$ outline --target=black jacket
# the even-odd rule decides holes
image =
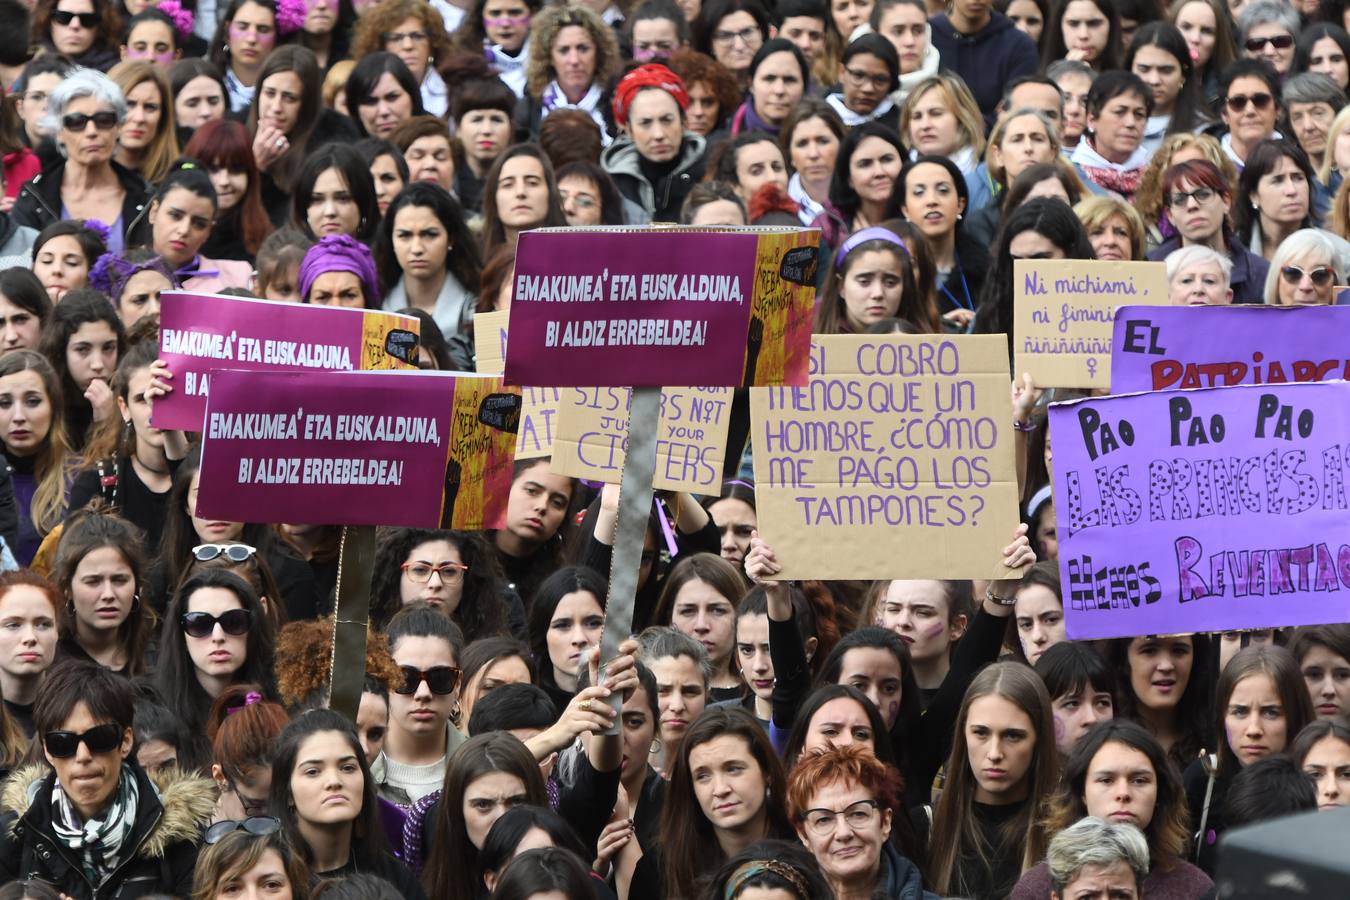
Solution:
[[[3,805],[7,812],[0,821],[0,883],[21,879],[44,881],[75,900],[130,900],[154,894],[190,896],[201,831],[209,823],[216,797],[214,785],[208,780],[171,771],[153,780],[133,761],[129,769],[140,782],[136,824],[127,846],[135,849],[101,885],[91,885],[69,849],[55,838],[52,822],[52,792],[56,779],[52,771],[38,766],[18,770],[4,785]],[[36,795],[28,793],[37,782]]]
[[[327,144],[339,142],[353,144],[361,137],[351,119],[333,110],[325,108],[321,111],[305,147],[305,153],[308,154]],[[285,226],[291,218],[292,206],[291,194],[275,182],[270,175],[264,172],[261,183],[262,202],[273,224],[279,228]]]
[[[16,222],[39,230],[62,219],[61,184],[66,163],[64,159],[26,183],[20,191],[10,215]],[[111,165],[125,193],[121,217],[123,228],[124,245],[128,248],[149,244],[151,238],[151,229],[147,218],[151,192],[149,186],[139,174],[125,168],[114,161]]]

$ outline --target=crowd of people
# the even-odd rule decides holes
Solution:
[[[202,519],[198,436],[154,427],[153,405],[177,386],[158,354],[159,296],[169,290],[406,312],[421,319],[421,368],[473,371],[475,313],[509,309],[517,235],[532,228],[652,223],[817,227],[821,236],[816,333],[1012,334],[1014,259],[1164,260],[1173,304],[1331,305],[1350,274],[1350,16],[1340,0],[748,0],[0,0],[0,450],[0,900],[183,898],[858,900],[1212,898],[1226,830],[1350,802],[1350,625],[1067,641],[1045,404],[1066,397],[1010,372],[1023,522],[1003,549],[1006,580],[779,581],[783,558],[758,535],[745,396],[734,404],[725,479],[718,495],[660,494],[648,518],[630,639],[600,667],[618,491],[552,473],[547,459],[517,461],[501,530],[380,529],[374,566],[364,688],[354,720],[327,707],[341,526]]]

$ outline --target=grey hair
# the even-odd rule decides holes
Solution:
[[[1320,255],[1334,271],[1334,284],[1341,284],[1345,269],[1342,256],[1336,244],[1327,233],[1315,228],[1299,229],[1282,241],[1273,254],[1264,287],[1264,297],[1266,305],[1279,305],[1278,287],[1281,269],[1295,259],[1311,253]]]
[[[116,115],[119,126],[127,118],[127,103],[119,86],[107,76],[93,69],[81,67],[75,69],[52,90],[48,98],[48,111],[40,126],[53,135],[58,134],[62,127],[62,119],[69,104],[79,98],[90,97],[111,108]],[[57,139],[56,144],[64,157],[67,148]]]
[[[671,657],[686,657],[692,659],[698,666],[703,676],[704,688],[706,694],[713,672],[713,667],[706,649],[702,643],[670,626],[652,626],[645,629],[638,635],[639,650],[639,659],[649,667],[653,660]]]
[[[1206,245],[1196,244],[1182,247],[1168,254],[1165,260],[1166,272],[1169,282],[1182,272],[1197,265],[1210,263],[1218,266],[1226,283],[1230,283],[1233,265],[1231,259],[1227,254],[1223,254]]]
[[[1046,861],[1055,894],[1062,897],[1068,885],[1088,866],[1106,867],[1124,861],[1133,872],[1138,888],[1149,873],[1150,860],[1147,842],[1140,829],[1130,825],[1112,823],[1089,815],[1058,833],[1050,842]]]
[[[1286,110],[1294,103],[1324,103],[1329,105],[1335,113],[1350,103],[1346,94],[1329,75],[1319,72],[1305,72],[1290,77],[1284,84],[1282,92]]]
[[[1085,62],[1078,60],[1061,59],[1050,64],[1046,70],[1046,76],[1057,83],[1060,78],[1069,75],[1080,75],[1093,80],[1096,76],[1096,72]]]
[[[1247,39],[1252,28],[1265,24],[1277,24],[1285,28],[1292,37],[1296,37],[1301,30],[1300,15],[1288,4],[1279,0],[1256,0],[1241,11],[1238,17],[1239,34],[1237,43],[1241,46]]]

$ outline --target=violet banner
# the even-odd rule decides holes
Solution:
[[[227,368],[261,371],[330,371],[400,369],[414,370],[420,325],[416,318],[381,311],[318,306],[177,291],[162,294],[160,316],[160,359],[168,364],[173,392],[155,402],[151,420],[157,428],[199,432],[203,426],[212,369]]]
[[[1142,393],[1053,404],[1050,413],[1059,560],[1068,637],[1090,639],[1318,624],[1350,620],[1350,501],[1346,483],[1350,468],[1350,383],[1339,381]]]
[[[519,390],[502,387],[500,378],[435,372],[264,372],[215,369],[203,435],[202,470],[197,509],[200,517],[226,521],[439,527],[453,519],[454,527],[487,528],[503,526],[520,406]]]
[[[520,235],[515,266],[505,373],[509,383],[535,386],[576,387],[798,385],[806,383],[819,231],[803,229],[685,229],[534,230]]]
[[[1159,390],[1350,379],[1350,306],[1286,307],[1240,305],[1236,306],[1127,306],[1116,310],[1112,340],[1111,393]]]

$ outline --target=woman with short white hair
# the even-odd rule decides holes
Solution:
[[[1204,305],[1228,305],[1232,303],[1233,293],[1230,283],[1233,268],[1231,258],[1206,245],[1194,244],[1179,248],[1168,255],[1165,262],[1169,286],[1169,302],[1173,305],[1197,306]]]
[[[1294,232],[1279,245],[1273,256],[1265,284],[1264,296],[1266,305],[1289,306],[1329,305],[1334,302],[1333,287],[1341,282],[1344,268],[1336,245],[1326,233],[1318,229],[1307,228]]]
[[[1140,900],[1142,882],[1148,873],[1150,861],[1147,842],[1142,833],[1133,825],[1112,823],[1096,817],[1085,817],[1057,834],[1050,843],[1047,855],[1047,863],[1053,886],[1051,900],[1067,900],[1078,895],[1079,883],[1092,878],[1098,891],[1113,898],[1119,897],[1123,900]]]
[[[114,254],[147,241],[150,235],[146,217],[149,189],[142,177],[113,161],[120,127],[127,117],[128,105],[120,88],[107,75],[82,67],[71,74],[48,95],[48,111],[42,125],[53,135],[62,160],[28,182],[17,197],[11,214],[17,223],[39,229],[65,219],[97,220],[108,228],[107,249]]]

